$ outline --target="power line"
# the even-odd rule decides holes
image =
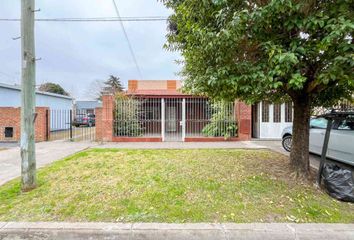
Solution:
[[[140,22],[161,21],[167,21],[168,19],[167,17],[161,16],[145,16],[143,17],[106,17],[86,18],[41,18],[35,19],[35,21],[40,22]],[[21,20],[22,19],[14,18],[0,18],[0,21],[7,22],[20,22]]]
[[[139,75],[141,79],[143,79],[141,71],[139,66],[135,55],[131,44],[128,36],[123,23],[122,21],[119,21],[124,34],[128,44],[129,49],[131,53],[132,57],[137,69]],[[117,4],[116,4],[115,0],[112,0],[113,2],[114,7],[117,15],[119,19],[121,19]]]

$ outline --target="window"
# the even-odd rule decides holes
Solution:
[[[13,138],[13,127],[5,127],[5,138]]]
[[[340,122],[338,126],[338,130],[354,130],[354,121],[352,120],[353,121],[347,120],[344,120],[340,121]]]
[[[292,102],[288,102],[286,103],[285,104],[285,122],[292,122],[293,120],[293,109]]]
[[[281,104],[274,104],[273,107],[273,122],[277,123],[281,122]]]
[[[267,102],[263,102],[262,105],[262,122],[269,122],[269,103]]]
[[[316,119],[312,119],[310,122],[310,124],[311,128],[315,128],[326,129],[327,127],[327,120],[323,118],[314,118]]]

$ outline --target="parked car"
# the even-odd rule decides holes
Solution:
[[[77,114],[75,118],[74,119],[73,124],[75,127],[84,126],[92,127],[95,126],[95,115],[93,114]]]
[[[352,165],[354,167],[354,119],[348,120],[340,120],[334,121],[331,131],[328,148],[327,155],[328,158]],[[327,120],[321,117],[317,118],[311,119],[310,124],[310,131],[309,148],[310,152],[316,154],[321,155],[322,151],[327,124]],[[287,151],[291,152],[292,138],[292,126],[291,126],[284,129],[282,133],[282,142],[283,148]]]

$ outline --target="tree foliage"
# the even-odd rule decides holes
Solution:
[[[65,91],[63,87],[62,88],[59,84],[48,82],[40,85],[38,89],[39,91],[53,93],[62,95],[69,96],[69,93]]]
[[[294,103],[293,150],[291,154],[291,164],[300,172],[309,173],[308,155],[309,121],[311,107],[328,106],[343,98],[350,98],[354,91],[353,71],[354,67],[354,5],[352,0],[166,0],[162,0],[165,5],[175,11],[170,17],[170,22],[167,48],[181,53],[183,57],[184,67],[181,73],[185,79],[184,88],[187,92],[222,99],[238,99],[251,103],[263,100],[278,101],[291,99]]]
[[[181,51],[185,63],[184,69],[182,73],[186,79],[185,84],[187,90],[194,93],[207,94],[208,96],[232,99],[237,98],[251,102],[262,100],[277,100],[288,96],[297,97],[306,94],[311,95],[312,105],[324,105],[343,97],[349,97],[354,89],[353,72],[354,63],[353,56],[353,36],[354,24],[353,20],[354,4],[350,0],[327,1],[303,0],[275,0],[271,1],[261,0],[246,1],[238,0],[167,0],[163,2],[176,12],[170,18],[170,33],[168,37],[168,49]]]
[[[87,90],[87,95],[98,100],[102,100],[102,95],[108,93],[114,95],[118,94],[124,91],[124,88],[122,83],[121,82],[119,77],[112,75],[110,75],[108,79],[106,81],[96,80],[91,83]]]
[[[109,92],[113,94],[116,94],[122,92],[124,89],[119,77],[113,76],[115,75],[110,75],[108,79],[104,83],[104,91]]]

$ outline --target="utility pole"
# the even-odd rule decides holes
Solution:
[[[35,54],[34,28],[35,0],[21,0],[21,54],[22,66],[21,99],[21,160],[21,185],[22,191],[30,191],[36,187],[36,170],[35,147],[35,131],[34,127],[35,117]]]

